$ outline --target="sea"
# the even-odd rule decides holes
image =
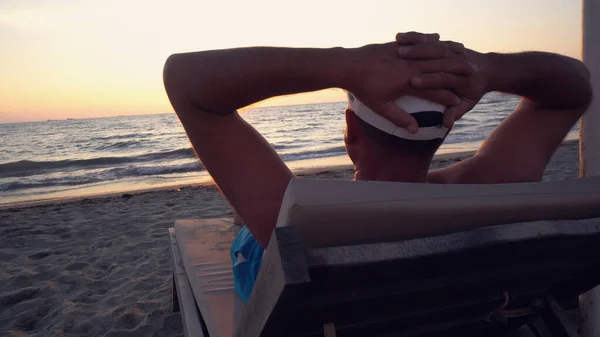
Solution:
[[[177,116],[173,113],[84,119],[53,120],[37,122],[0,124],[0,206],[69,197],[142,190],[171,186],[182,186],[211,181],[210,176],[196,157]],[[293,171],[336,165],[350,165],[343,143],[345,102],[304,105],[250,108],[240,112],[242,116],[264,136]],[[514,110],[520,97],[493,92],[486,95],[473,110],[458,121],[438,153],[462,152],[476,149],[495,127]],[[570,137],[576,136],[578,125],[572,130]]]

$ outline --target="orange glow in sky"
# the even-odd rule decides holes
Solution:
[[[130,1],[92,0],[84,1],[0,0],[0,123],[9,122],[172,112],[165,94],[161,79],[163,63],[171,53],[257,45],[311,47],[355,47],[366,44],[391,41],[398,31],[439,32],[443,39],[457,40],[474,50],[506,52],[529,50],[551,51],[580,58],[581,2],[572,0],[456,0],[370,1],[308,0],[293,2],[271,0],[173,1]],[[261,103],[269,105],[296,104],[343,100],[341,90],[325,90],[317,93],[276,98]]]

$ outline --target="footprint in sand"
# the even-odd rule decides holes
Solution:
[[[44,258],[52,254],[52,252],[46,251],[41,251],[30,255],[28,255],[28,258],[34,260],[39,260]]]
[[[20,289],[16,291],[0,296],[0,305],[5,306],[14,305],[24,301],[32,299],[38,297],[41,293],[39,288],[33,287],[28,288]]]
[[[89,264],[85,262],[77,262],[69,264],[65,268],[65,270],[73,271],[80,270],[88,266]]]

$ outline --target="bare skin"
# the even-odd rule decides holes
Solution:
[[[469,111],[487,91],[500,91],[524,96],[518,108],[496,128],[472,158],[443,169],[427,173],[428,165],[411,158],[399,156],[392,157],[380,152],[357,128],[352,111],[346,111],[347,129],[347,150],[356,167],[356,179],[407,181],[442,183],[495,183],[539,181],[550,157],[570,129],[583,113],[592,97],[587,69],[578,61],[553,54],[539,53],[503,55],[475,53],[454,42],[440,42],[437,34],[412,33],[398,34],[395,43],[366,46],[354,49],[335,48],[331,49],[249,48],[177,54],[168,58],[164,71],[164,81],[168,96],[185,129],[198,156],[219,187],[261,245],[266,246],[275,225],[284,192],[293,174],[266,140],[250,125],[239,116],[236,110],[269,97],[336,87],[351,91],[374,111],[410,131],[416,131],[416,121],[391,103],[399,96],[409,94],[433,100],[448,106],[445,123],[449,125]]]

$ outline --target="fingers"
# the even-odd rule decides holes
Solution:
[[[443,125],[448,128],[452,127],[456,120],[460,119],[465,114],[472,108],[472,105],[465,101],[461,101],[461,103],[457,105],[449,107],[445,110],[443,118]]]
[[[440,36],[436,33],[431,34],[427,34],[411,31],[413,32],[401,33],[396,34],[396,42],[401,45],[410,45],[421,44],[439,41]]]
[[[372,110],[374,111],[390,121],[394,124],[399,127],[406,128],[409,132],[413,134],[418,131],[418,125],[415,119],[409,114],[392,102],[389,102],[382,105],[378,109]]]
[[[455,121],[459,119],[460,113],[461,108],[458,106],[452,106],[454,107],[449,107],[445,110],[443,118],[443,123],[442,121],[443,126],[449,129],[453,127]]]
[[[398,54],[402,59],[421,60],[429,60],[446,58],[453,57],[456,55],[446,44],[440,43],[428,43],[424,44],[415,45],[407,46],[402,46],[398,47]]]
[[[460,76],[443,72],[424,74],[415,76],[411,78],[411,85],[416,89],[447,89],[458,90],[466,88],[470,86],[471,79],[466,76]]]
[[[457,110],[455,106],[453,106],[447,108],[444,113],[442,122],[443,126],[449,129],[451,129],[456,119],[455,115],[456,117]]]
[[[451,51],[457,54],[464,54],[465,52],[465,48],[463,44],[461,43],[456,42],[452,41],[442,41],[441,43],[446,45]]]
[[[459,75],[472,75],[475,71],[472,65],[466,58],[462,57],[457,57],[453,58],[443,59],[420,61],[416,64],[422,73],[433,73],[442,72],[454,74]]]
[[[453,57],[457,55],[465,54],[465,46],[461,43],[450,41],[433,41],[416,45],[401,45],[398,49],[398,55],[404,59],[435,59]]]
[[[461,99],[455,94],[451,90],[439,89],[431,90],[418,90],[414,92],[414,95],[421,98],[432,101],[439,104],[446,106],[454,106],[460,103]]]

